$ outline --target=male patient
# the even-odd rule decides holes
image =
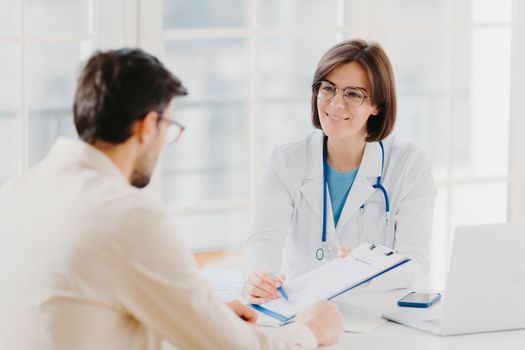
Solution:
[[[138,189],[146,186],[165,143],[174,142],[184,130],[173,118],[174,99],[187,93],[181,82],[154,57],[140,50],[121,49],[94,54],[81,71],[74,99],[74,121],[81,140],[61,138],[54,144],[46,158],[26,174],[0,189],[0,349],[124,349],[160,349],[163,339],[181,349],[273,349],[310,348],[333,343],[342,334],[342,318],[335,306],[327,302],[319,302],[298,316],[296,322],[280,328],[260,328],[252,324],[257,316],[252,310],[238,302],[226,304],[219,299],[209,284],[199,275],[191,254],[185,247],[165,209]]]

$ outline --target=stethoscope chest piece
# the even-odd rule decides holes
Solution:
[[[318,261],[319,260],[320,261],[326,258],[329,259],[332,257],[333,249],[331,245],[325,243],[323,246],[317,249],[315,254]]]
[[[317,260],[321,261],[324,257],[325,253],[324,255],[324,250],[322,248],[318,248],[316,252],[316,256]]]

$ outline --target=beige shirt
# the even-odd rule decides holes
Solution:
[[[55,144],[47,157],[27,174],[0,189],[0,282],[0,349],[124,349],[129,350],[160,349],[163,339],[181,349],[269,349],[314,348],[317,344],[314,335],[304,324],[296,323],[280,328],[261,328],[244,323],[220,300],[211,287],[198,273],[192,256],[181,240],[165,210],[142,192],[130,186],[114,164],[102,153],[83,142],[61,138]]]

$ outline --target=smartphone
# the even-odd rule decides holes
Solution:
[[[441,297],[441,293],[420,293],[412,292],[398,300],[398,306],[403,307],[428,308],[439,301]]]

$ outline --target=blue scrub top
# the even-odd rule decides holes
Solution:
[[[332,168],[330,164],[327,164],[327,183],[329,191],[335,226],[337,226],[338,221],[342,212],[345,202],[358,172],[359,168],[357,168],[349,172],[338,172]]]

